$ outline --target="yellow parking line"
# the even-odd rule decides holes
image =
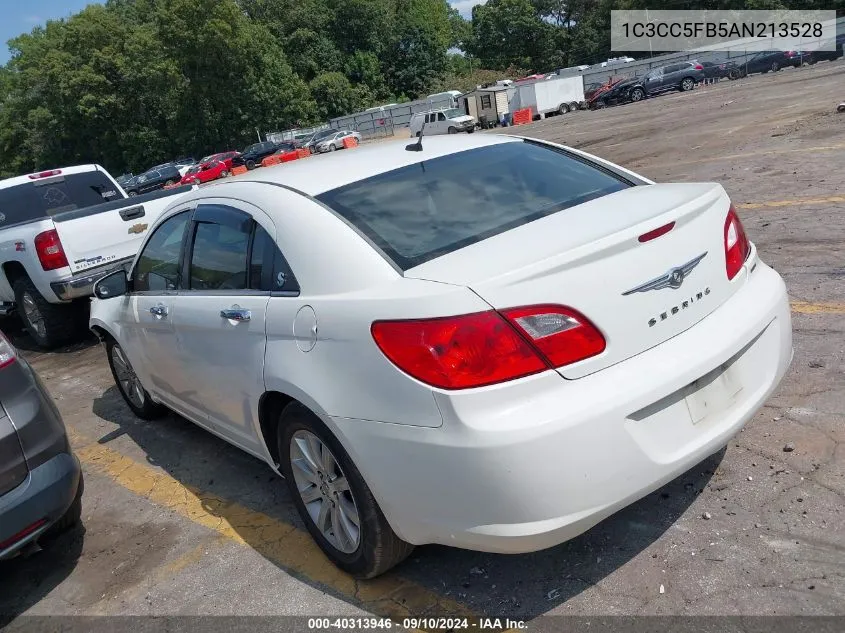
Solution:
[[[791,301],[791,308],[793,312],[804,314],[845,314],[845,303],[818,303],[799,301]]]
[[[739,203],[735,205],[739,209],[777,208],[782,207],[809,204],[845,203],[845,195],[837,195],[828,197],[770,201],[747,203]]]
[[[285,522],[210,493],[183,484],[163,471],[137,462],[105,446],[91,441],[70,428],[69,433],[77,456],[88,471],[105,476],[124,488],[216,532],[228,540],[249,546],[279,566],[323,585],[341,597],[369,612],[394,619],[430,614],[473,617],[473,613],[461,604],[390,572],[374,580],[357,581],[334,566],[317,547],[308,532]],[[173,564],[177,571],[194,560],[195,552],[182,561]]]

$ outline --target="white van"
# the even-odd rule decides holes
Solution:
[[[417,137],[425,124],[425,130],[424,135],[453,134],[460,132],[472,133],[475,129],[476,121],[474,117],[467,115],[457,108],[452,108],[424,113],[416,113],[412,115],[409,125],[411,136]]]

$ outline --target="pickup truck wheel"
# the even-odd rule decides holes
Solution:
[[[457,128],[453,127],[455,126],[450,126],[447,131],[449,135],[450,134],[457,134]]]
[[[298,511],[309,532],[319,546],[335,565],[357,578],[372,578],[385,572],[405,559],[413,551],[414,546],[400,539],[393,531],[360,473],[340,443],[318,417],[298,402],[293,402],[285,407],[280,416],[278,430],[278,447],[281,469]]]
[[[72,339],[78,330],[78,320],[74,312],[77,307],[72,304],[50,304],[39,292],[29,278],[23,277],[15,282],[14,289],[18,312],[25,328],[38,346],[47,349],[53,348]]]
[[[771,70],[772,72],[776,72],[780,70],[780,66],[777,61],[773,62],[771,66]]]
[[[126,403],[137,417],[146,420],[151,420],[159,418],[166,414],[166,407],[153,402],[149,394],[144,388],[122,349],[113,339],[109,338],[106,343],[108,361],[116,385]]]
[[[251,159],[246,161],[246,166],[248,170],[252,170],[256,168],[256,164],[254,160]]]

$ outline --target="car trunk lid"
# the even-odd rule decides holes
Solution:
[[[601,354],[559,369],[565,378],[578,378],[624,360],[657,345],[688,329],[726,301],[738,287],[744,273],[728,281],[725,262],[724,229],[730,202],[722,187],[714,183],[696,184],[663,184],[631,187],[539,219],[407,270],[405,276],[467,286],[496,309],[539,304],[559,304],[573,308],[587,317],[602,333],[608,344]],[[671,230],[646,241],[640,241],[641,236],[671,224]]]

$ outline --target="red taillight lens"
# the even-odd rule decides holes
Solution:
[[[28,175],[28,178],[34,180],[60,175],[62,173],[60,169],[56,169],[52,170],[43,171],[38,173]]]
[[[704,68],[701,64],[697,64],[695,67],[696,70],[703,70]]]
[[[642,243],[648,242],[661,236],[667,233],[673,229],[675,225],[674,221],[643,234],[638,237],[638,241]]]
[[[5,367],[15,361],[16,357],[16,350],[0,331],[0,368]]]
[[[726,261],[726,269],[728,280],[733,279],[738,273],[742,267],[750,251],[749,243],[742,224],[733,206],[731,206],[725,222],[724,233],[724,237]]]
[[[497,312],[490,311],[462,316],[421,320],[381,321],[373,323],[371,330],[374,339],[381,350],[397,367],[421,381],[436,387],[447,389],[461,389],[481,386],[510,380],[545,370],[548,366]]]
[[[60,240],[56,230],[48,230],[37,235],[34,240],[36,251],[42,267],[46,271],[53,270],[67,266],[68,262],[66,257]]]
[[[464,389],[504,382],[585,359],[600,353],[605,349],[605,339],[587,318],[572,309],[554,305],[542,305],[508,309],[500,314],[494,311],[451,317],[420,320],[385,321],[374,322],[371,329],[374,340],[383,353],[399,368],[422,382],[445,389]]]
[[[561,367],[600,354],[606,347],[605,339],[598,329],[584,316],[571,308],[555,305],[542,305],[514,308],[502,311],[503,315],[523,334],[542,355],[552,367]]]

